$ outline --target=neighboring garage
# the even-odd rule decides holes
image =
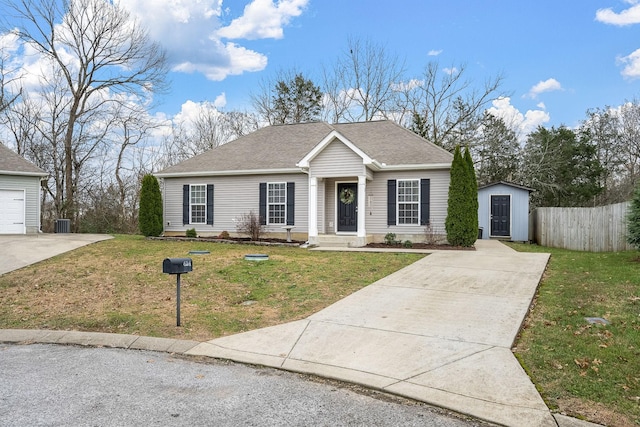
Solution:
[[[16,234],[37,233],[40,229],[40,201],[41,187],[40,183],[48,174],[13,151],[0,144],[0,234]]]

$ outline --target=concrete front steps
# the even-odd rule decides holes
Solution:
[[[370,240],[370,238],[362,238],[355,235],[346,235],[324,234],[320,234],[317,238],[316,246],[321,247],[333,247],[337,248],[360,247],[366,246],[366,242]]]

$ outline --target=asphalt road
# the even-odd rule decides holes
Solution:
[[[267,368],[254,367],[209,359],[187,359],[163,353],[116,349],[47,345],[18,345],[0,344],[0,426],[296,426],[412,426],[443,427],[484,426],[488,424],[458,417],[446,411],[411,401],[345,384]]]

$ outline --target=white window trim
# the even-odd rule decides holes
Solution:
[[[421,180],[418,178],[414,178],[410,179],[396,179],[396,225],[402,227],[414,227],[420,225],[421,211]],[[418,202],[409,202],[412,204],[417,204],[417,216],[416,218],[417,222],[413,223],[400,223],[400,203],[399,199],[400,195],[400,182],[407,182],[410,181],[417,181],[418,185]],[[405,201],[403,204],[407,204]]]
[[[207,190],[207,184],[190,184],[189,195],[189,224],[206,224],[207,216],[207,202],[206,198]],[[205,198],[204,203],[192,203],[193,197],[193,191],[194,187],[204,187],[204,194]],[[202,222],[193,222],[193,206],[204,206],[204,217]]]
[[[266,207],[266,224],[269,225],[282,225],[282,226],[286,225],[287,219],[287,182],[267,182],[266,195],[267,202]],[[284,185],[284,203],[269,203],[269,191],[271,185]],[[284,213],[283,222],[272,222],[270,212],[270,206],[279,206],[284,205]]]

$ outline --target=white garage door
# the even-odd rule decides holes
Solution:
[[[0,234],[25,234],[25,210],[24,191],[20,190],[0,190]]]

